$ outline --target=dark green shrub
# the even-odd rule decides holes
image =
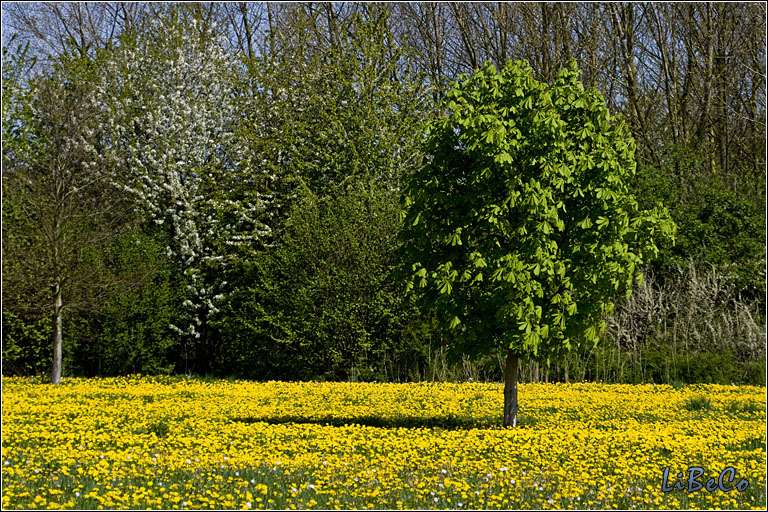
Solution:
[[[684,408],[689,411],[709,411],[713,409],[712,405],[709,399],[702,395],[696,395],[686,399],[683,403]]]

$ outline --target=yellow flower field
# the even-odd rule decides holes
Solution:
[[[709,385],[674,388],[665,385],[523,384],[519,387],[521,428],[500,429],[503,396],[500,384],[402,384],[314,383],[207,381],[181,378],[132,376],[112,379],[67,379],[58,387],[22,378],[3,378],[2,508],[185,508],[190,509],[435,508],[446,509],[611,508],[764,508],[766,501],[765,388]],[[662,471],[669,466],[671,486],[691,465],[703,468],[702,485],[729,466],[736,470],[723,481],[731,487],[744,478],[749,484],[743,492],[662,490]]]

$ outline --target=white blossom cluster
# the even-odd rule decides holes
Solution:
[[[165,250],[182,269],[187,280],[188,297],[184,304],[193,319],[187,327],[172,326],[176,332],[199,338],[200,316],[217,312],[216,303],[223,297],[220,280],[210,278],[210,268],[224,268],[227,263],[223,247],[251,243],[269,233],[269,228],[258,220],[271,198],[254,192],[246,200],[228,197],[230,187],[256,172],[250,162],[242,158],[235,132],[237,119],[233,81],[236,65],[215,35],[215,27],[201,27],[194,21],[187,28],[176,22],[170,26],[158,22],[148,39],[124,43],[116,49],[107,65],[99,91],[104,107],[106,129],[111,135],[111,155],[116,165],[124,170],[121,186],[136,197],[137,203],[158,224],[167,224],[172,236],[172,243]]]

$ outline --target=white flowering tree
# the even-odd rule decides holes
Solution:
[[[113,160],[110,165],[123,165],[122,186],[136,198],[138,206],[146,211],[154,222],[167,228],[169,235],[168,254],[178,266],[186,282],[185,307],[190,316],[171,328],[191,339],[200,338],[202,325],[211,314],[217,312],[217,303],[225,292],[226,282],[222,277],[230,259],[238,256],[238,246],[250,251],[254,243],[269,233],[269,229],[260,219],[270,198],[259,192],[263,182],[251,161],[238,146],[237,129],[238,115],[235,107],[237,62],[225,51],[213,28],[171,9],[141,35],[123,37],[111,53],[104,71],[100,91],[107,130],[112,136],[108,153]]]

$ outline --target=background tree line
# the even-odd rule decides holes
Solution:
[[[499,68],[509,59],[528,59],[538,80],[550,82],[569,57],[577,58],[584,84],[602,91],[612,112],[622,112],[637,141],[638,172],[633,191],[644,208],[662,200],[679,226],[677,245],[665,247],[630,300],[620,302],[598,348],[573,353],[547,368],[532,364],[521,369],[526,380],[552,380],[765,382],[765,8],[761,3],[721,4],[400,3],[396,4],[316,3],[290,4],[228,3],[163,4],[113,2],[3,5],[3,370],[6,375],[51,373],[55,338],[63,340],[64,375],[181,372],[262,379],[501,379],[501,358],[449,361],[434,317],[416,310],[396,278],[399,199],[403,183],[422,163],[423,124],[441,113],[441,99],[450,82],[492,60]]]

